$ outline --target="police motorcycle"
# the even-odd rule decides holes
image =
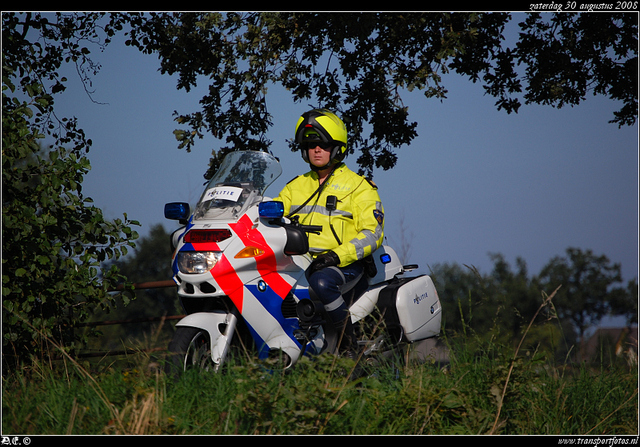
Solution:
[[[249,352],[263,361],[281,361],[279,368],[292,368],[302,357],[336,352],[340,337],[308,283],[304,272],[311,263],[307,233],[320,231],[322,227],[302,225],[295,219],[283,218],[283,205],[264,196],[265,191],[282,173],[277,159],[267,152],[235,151],[225,157],[218,171],[208,183],[192,213],[188,203],[178,202],[165,204],[165,217],[185,225],[171,235],[173,253],[172,268],[179,298],[186,315],[178,322],[170,345],[166,371],[176,374],[191,368],[218,371],[231,356]],[[345,300],[351,299],[350,314],[355,327],[384,328],[380,331],[363,333],[358,343],[363,357],[381,355],[398,346],[437,336],[441,326],[441,305],[433,282],[428,275],[407,276],[416,266],[403,266],[392,247],[384,245],[372,254],[370,274],[365,276],[348,291],[344,291]]]

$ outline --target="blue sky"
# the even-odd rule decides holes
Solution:
[[[517,115],[495,110],[493,97],[484,96],[482,86],[453,75],[442,80],[450,93],[445,101],[424,98],[419,91],[403,96],[412,120],[418,121],[418,138],[397,151],[399,162],[393,170],[373,173],[385,207],[387,242],[398,244],[402,217],[407,235],[413,238],[410,261],[419,264],[424,273],[435,263],[452,262],[476,266],[484,274],[493,268],[488,253],[502,253],[513,268],[518,255],[526,261],[533,276],[554,256],[564,256],[567,246],[591,250],[621,264],[625,281],[638,276],[638,126],[619,128],[608,122],[620,105],[601,96],[589,96],[581,106],[558,109],[536,105],[522,106]],[[125,214],[143,224],[139,231],[143,237],[154,223],[162,223],[168,231],[177,226],[163,217],[164,203],[178,200],[194,203],[201,193],[210,152],[223,144],[211,137],[200,140],[191,153],[178,149],[172,131],[177,127],[172,116],[174,110],[185,113],[198,110],[203,86],[189,93],[176,90],[175,78],[158,74],[159,60],[114,41],[104,53],[94,53],[94,59],[102,64],[101,72],[93,78],[94,100],[104,104],[93,103],[75,82],[56,102],[58,116],[78,116],[80,126],[94,142],[89,157],[93,168],[84,181],[83,192],[112,219]],[[284,140],[291,138],[298,116],[309,108],[304,104],[296,104],[282,91],[273,87],[266,98],[275,123],[268,137],[273,141],[272,152],[282,160],[283,174],[267,193],[274,197],[287,181],[308,168],[297,153],[291,153]],[[345,161],[355,169],[356,154]],[[76,76],[69,70],[69,80]]]

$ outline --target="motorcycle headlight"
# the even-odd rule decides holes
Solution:
[[[210,251],[208,252],[182,252],[178,253],[177,261],[180,272],[188,274],[201,274],[209,271],[214,267],[221,257],[221,252]]]

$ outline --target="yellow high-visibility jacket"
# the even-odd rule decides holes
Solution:
[[[310,254],[315,255],[331,250],[336,253],[340,260],[340,268],[349,265],[370,255],[381,246],[384,235],[384,211],[376,186],[363,177],[353,172],[344,164],[340,164],[326,181],[320,195],[315,195],[306,205],[302,206],[320,185],[317,173],[312,171],[291,180],[274,200],[283,202],[286,216],[293,212],[298,216],[300,223],[307,225],[320,225],[324,228],[320,235],[309,233]],[[328,196],[335,196],[337,200],[335,210],[326,208]]]

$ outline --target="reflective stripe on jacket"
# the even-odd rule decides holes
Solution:
[[[343,267],[372,254],[375,250],[381,246],[384,234],[384,211],[376,186],[352,171],[346,165],[342,164],[336,168],[319,195],[314,196],[308,203],[298,210],[319,187],[318,174],[312,171],[297,177],[288,183],[274,200],[284,202],[285,217],[295,210],[301,224],[310,225],[321,225],[324,229],[320,235],[309,233],[310,253],[317,254],[331,250],[339,256],[340,260],[339,266]],[[326,208],[328,196],[335,196],[337,200],[335,210]]]

